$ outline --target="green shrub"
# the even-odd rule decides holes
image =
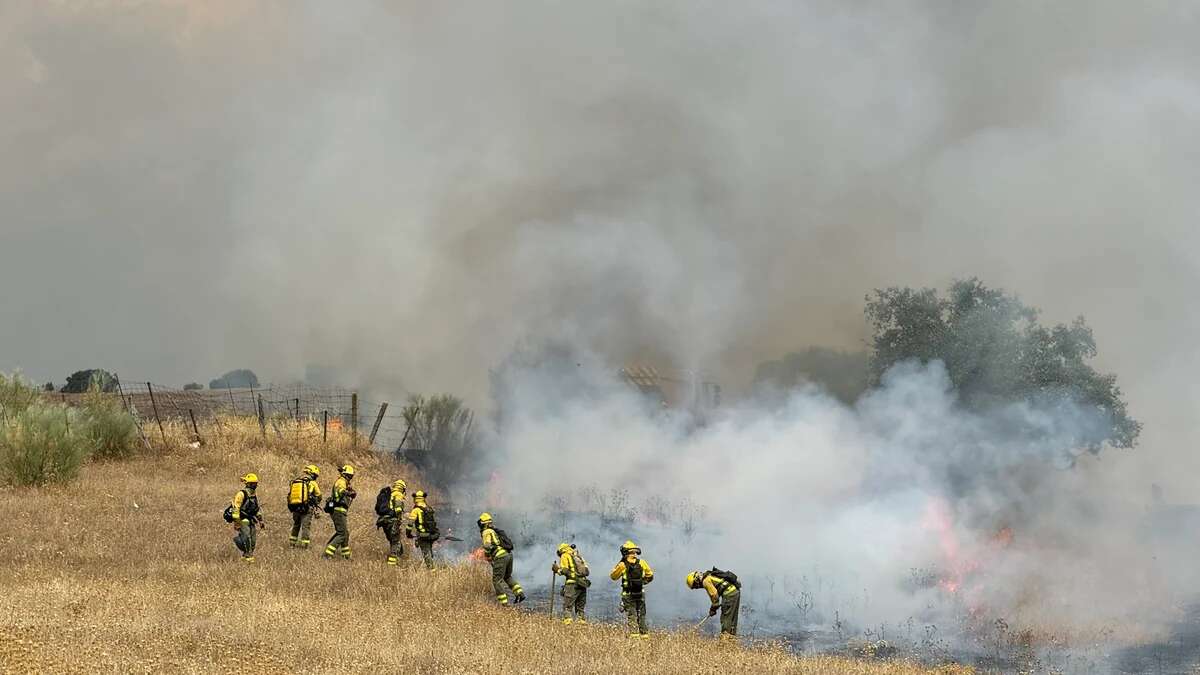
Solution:
[[[39,403],[30,405],[0,421],[0,477],[14,485],[40,485],[65,482],[75,477],[94,448],[94,442],[88,434],[79,432],[79,414],[63,405],[48,405]]]
[[[126,457],[133,453],[137,446],[138,432],[134,419],[126,410],[118,398],[101,393],[98,388],[93,388],[84,399],[80,432],[89,437],[94,444],[94,457],[105,459]]]
[[[39,400],[40,394],[33,385],[18,374],[10,376],[0,373],[0,420],[6,419],[10,416],[18,414]]]

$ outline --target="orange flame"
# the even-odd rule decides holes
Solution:
[[[486,556],[483,549],[481,547],[475,549],[468,555],[468,559],[475,562],[486,562]]]

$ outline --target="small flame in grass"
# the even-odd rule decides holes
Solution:
[[[474,549],[468,556],[468,559],[472,561],[479,562],[486,562],[486,556],[482,547]]]

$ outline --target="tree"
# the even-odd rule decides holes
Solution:
[[[195,382],[184,384],[183,389],[185,391],[194,391],[203,389],[203,385]]]
[[[401,412],[409,429],[405,446],[398,450],[404,459],[423,472],[425,477],[441,488],[448,488],[454,480],[461,479],[478,452],[473,412],[457,397],[447,394],[427,397],[415,394]]]
[[[210,381],[209,385],[209,389],[244,388],[260,387],[258,378],[253,371],[246,369],[236,369],[228,372],[216,379]]]
[[[756,391],[770,395],[774,392],[785,392],[808,383],[819,386],[832,396],[845,403],[852,403],[867,389],[869,358],[866,352],[846,352],[823,347],[811,347],[799,352],[790,353],[778,360],[763,362],[756,370],[753,386]]]
[[[1134,447],[1142,425],[1130,416],[1114,375],[1097,373],[1087,362],[1097,354],[1094,335],[1081,316],[1068,325],[1042,326],[1037,320],[1040,313],[1002,290],[987,288],[976,278],[954,281],[944,299],[934,289],[888,288],[868,295],[865,313],[872,330],[869,383],[876,386],[885,372],[897,363],[912,359],[924,362],[941,359],[961,402],[970,409],[983,410],[1024,400],[1042,406],[1071,402],[1107,421],[1102,427],[1078,439],[1079,447],[1098,452],[1103,443],[1122,448]]]
[[[111,373],[100,368],[77,371],[68,377],[66,383],[61,391],[65,393],[86,393],[95,386],[105,393],[117,392],[117,378]]]

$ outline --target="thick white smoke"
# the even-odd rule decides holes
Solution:
[[[1106,626],[1137,627],[1144,636],[1161,626],[1166,589],[1191,577],[1181,549],[1152,551],[1137,544],[1138,519],[1098,486],[1066,450],[1101,420],[1068,404],[1040,407],[1022,402],[983,416],[959,407],[942,364],[903,363],[888,372],[880,385],[851,408],[812,388],[792,392],[785,405],[768,407],[748,401],[714,413],[701,424],[687,414],[655,408],[595,359],[577,358],[548,367],[507,370],[502,422],[486,506],[539,544],[518,557],[526,581],[543,579],[557,540],[577,541],[600,575],[616,561],[618,544],[633,537],[662,575],[651,593],[650,617],[669,624],[704,611],[705,599],[684,589],[683,575],[712,565],[735,570],[745,581],[751,628],[766,636],[844,625],[848,635],[882,627],[894,635],[914,623],[963,632],[968,614],[1079,636]],[[594,585],[593,596],[612,598],[615,588],[605,578]],[[1170,578],[1148,580],[1151,569]]]

